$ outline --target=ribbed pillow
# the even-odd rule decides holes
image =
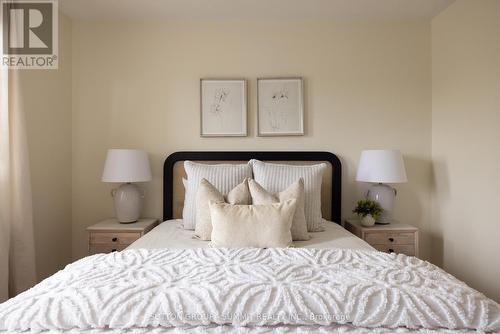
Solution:
[[[254,180],[271,193],[278,193],[284,190],[291,184],[300,178],[304,179],[305,203],[304,209],[307,225],[307,231],[312,232],[323,231],[321,207],[321,189],[323,174],[326,168],[326,164],[322,163],[313,165],[301,165],[303,166],[267,163],[254,159],[250,161],[253,170]]]
[[[184,161],[184,167],[187,177],[187,183],[185,189],[185,197],[183,211],[183,229],[194,230],[196,225],[196,196],[199,184],[204,177],[207,180],[224,195],[228,194],[230,190],[235,187],[246,179],[252,177],[252,169],[250,164],[217,164],[213,165],[191,162],[193,161]]]
[[[195,236],[201,240],[211,240],[212,226],[209,205],[210,201],[221,203],[237,204],[242,205],[247,205],[251,204],[251,199],[247,179],[246,179],[234,188],[225,196],[220,193],[218,189],[205,179],[202,179],[198,188],[196,199],[196,219]]]
[[[283,202],[290,199],[296,199],[297,201],[296,208],[291,227],[292,240],[297,241],[305,241],[310,239],[307,229],[307,225],[305,217],[304,207],[305,203],[304,188],[304,183],[302,178],[301,178],[290,185],[284,190],[276,194],[272,194],[262,187],[259,183],[252,179],[248,180],[248,185],[253,205],[259,205]]]
[[[265,205],[230,205],[232,204],[209,202],[213,228],[210,245],[213,247],[226,247],[230,248],[249,247],[265,248],[276,247],[283,248],[288,247],[292,244],[292,239],[290,230],[296,206],[296,199],[291,199],[282,203],[277,203]]]

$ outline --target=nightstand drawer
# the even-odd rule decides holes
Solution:
[[[382,232],[376,231],[378,232],[367,232],[365,235],[365,241],[371,245],[386,245],[384,244],[393,245],[403,245],[414,244],[415,240],[415,233],[411,232]]]
[[[134,223],[121,224],[115,219],[107,219],[102,221],[87,228],[88,234],[88,250],[89,254],[104,253],[108,253],[116,251],[121,251],[158,225],[157,219],[153,218],[142,218]]]
[[[109,253],[117,251],[121,251],[125,249],[128,245],[120,244],[113,244],[105,243],[107,244],[102,243],[104,244],[90,244],[89,247],[89,254],[91,255],[101,253]]]
[[[412,245],[379,245],[376,244],[371,246],[373,247],[379,251],[390,253],[399,253],[411,256],[415,256],[415,247],[412,243]]]
[[[128,245],[141,237],[141,232],[90,232],[90,244],[105,244],[114,245]]]

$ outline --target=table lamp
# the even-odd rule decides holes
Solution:
[[[392,220],[395,197],[398,192],[386,183],[403,183],[408,182],[402,155],[399,150],[364,150],[361,154],[356,180],[362,182],[377,183],[370,187],[367,193],[367,198],[378,202],[383,209],[382,213],[377,221],[380,224],[389,224]]]
[[[134,184],[134,182],[147,182],[152,180],[150,165],[147,152],[142,150],[128,149],[110,149],[108,151],[102,177],[102,182],[119,183],[124,183],[117,188],[110,191],[113,198],[116,217],[120,223],[129,223],[136,222],[140,217],[143,206],[144,191]]]

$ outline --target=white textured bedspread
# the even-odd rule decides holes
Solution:
[[[484,331],[500,331],[500,306],[437,267],[413,257],[377,252],[333,249],[198,249],[129,250],[115,253],[94,255],[75,262],[31,289],[0,305],[0,330],[78,330],[101,329],[97,332],[111,332],[115,329],[146,332],[161,325],[155,332],[168,332],[171,326],[208,326],[207,330],[215,325],[249,326],[259,332],[269,332],[265,327],[260,329],[256,326],[304,325],[303,329],[312,328],[312,332],[332,332],[335,327],[351,329],[356,327],[369,328],[387,328],[404,327],[412,329],[478,329]]]

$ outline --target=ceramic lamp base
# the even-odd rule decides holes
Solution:
[[[115,212],[117,220],[121,223],[132,223],[137,221],[140,217],[143,205],[144,194],[139,187],[134,184],[128,183],[122,184],[119,188],[113,189],[111,193],[114,201]]]
[[[381,214],[377,220],[377,224],[388,224],[392,222],[392,218],[396,193],[396,190],[388,185],[380,183],[371,186],[368,191],[367,196],[368,199],[376,201],[379,203],[383,210],[382,214]]]

